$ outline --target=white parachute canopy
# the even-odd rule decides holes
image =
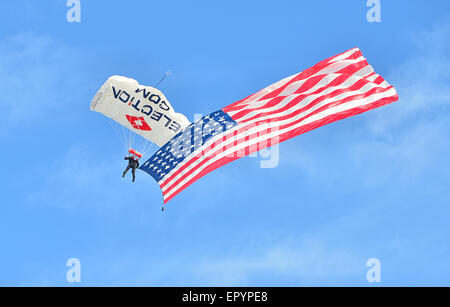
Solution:
[[[121,76],[112,76],[104,83],[91,102],[90,109],[100,113],[112,119],[139,135],[161,147],[179,132],[189,125],[190,121],[182,113],[176,113],[167,99],[162,92],[153,87],[140,85],[136,80]]]

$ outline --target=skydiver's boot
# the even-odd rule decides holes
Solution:
[[[135,182],[135,177],[133,177],[132,182]]]

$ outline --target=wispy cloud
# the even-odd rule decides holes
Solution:
[[[77,64],[77,55],[75,51],[68,47],[56,42],[48,36],[31,33],[23,33],[4,38],[0,42],[0,90],[1,94],[0,105],[2,109],[2,124],[17,125],[31,118],[44,117],[48,112],[61,107],[67,100],[66,93],[70,93],[70,89],[80,80],[80,75],[73,74],[74,68]]]
[[[448,125],[450,118],[450,77],[448,73],[450,69],[450,56],[448,52],[450,44],[450,22],[439,22],[432,29],[416,34],[410,38],[415,43],[415,48],[409,56],[401,63],[387,72],[380,72],[389,82],[395,86],[399,94],[399,101],[376,110],[366,113],[358,128],[359,134],[352,134],[352,138],[345,138],[347,150],[339,153],[334,151],[328,155],[329,159],[345,161],[350,157],[352,162],[346,172],[355,172],[364,177],[368,184],[392,182],[392,178],[406,182],[426,171],[442,167],[439,163],[449,164],[449,160],[445,158],[450,152],[450,132]],[[280,157],[282,162],[301,169],[306,174],[317,179],[324,176],[323,166],[327,157],[323,152],[316,153],[311,149],[296,149],[300,153],[293,152],[290,145],[281,148]],[[330,177],[334,171],[327,169],[326,172]],[[340,130],[334,130],[338,139]],[[343,155],[350,155],[340,159],[338,154]],[[348,119],[346,121],[354,121],[357,119]]]
[[[59,207],[70,211],[79,210],[97,210],[111,212],[124,210],[124,206],[134,202],[136,195],[136,186],[141,183],[136,183],[131,191],[129,185],[130,178],[121,178],[121,172],[127,164],[118,157],[112,157],[99,159],[95,158],[87,145],[74,145],[61,154],[59,158],[46,165],[38,165],[34,167],[30,167],[29,172],[35,175],[34,178],[40,178],[38,182],[30,183],[30,189],[31,193],[27,195],[26,203],[41,206]]]
[[[450,56],[448,52],[450,45],[450,23],[446,22],[440,22],[435,24],[431,30],[421,32],[411,37],[415,48],[412,53],[403,63],[398,66],[393,68],[387,77],[396,87],[399,93],[400,98],[399,102],[386,109],[382,109],[375,117],[374,121],[371,117],[370,125],[371,131],[378,135],[387,135],[397,132],[397,127],[404,129],[412,125],[416,124],[420,125],[422,121],[429,121],[442,116],[447,117],[449,114],[448,104],[449,106],[450,89],[448,85],[450,80],[448,72],[450,69]]]
[[[449,85],[450,56],[448,52],[450,44],[450,23],[446,22],[436,24],[432,29],[426,32],[422,32],[413,37],[416,48],[410,57],[397,67],[393,68],[388,78],[396,86],[400,97],[399,101],[372,114],[368,119],[367,124],[373,137],[365,143],[355,144],[353,149],[354,157],[360,160],[366,157],[376,157],[379,163],[389,166],[389,177],[408,182],[414,178],[420,178],[424,172],[437,171],[450,164],[448,158],[450,151],[450,130],[448,126],[450,119],[450,89]],[[382,176],[378,180],[388,180]]]
[[[243,286],[268,284],[273,285],[293,284],[302,285],[318,284],[322,281],[331,283],[351,277],[355,280],[365,281],[365,259],[354,252],[349,252],[343,248],[331,247],[327,243],[316,237],[282,239],[275,245],[270,245],[263,249],[251,250],[247,246],[233,253],[228,252],[222,255],[211,253],[205,250],[201,256],[192,250],[178,249],[176,253],[166,255],[162,258],[128,251],[105,258],[103,262],[95,268],[91,268],[88,273],[91,277],[91,282],[122,285],[143,285],[147,284],[177,286],[203,286],[207,285],[218,286]],[[259,242],[260,247],[268,242]]]
[[[357,280],[362,276],[358,276],[364,269],[364,259],[344,248],[331,247],[316,237],[312,237],[299,240],[284,240],[275,245],[268,246],[265,250],[253,252],[247,251],[247,253],[226,258],[207,261],[199,265],[197,274],[202,273],[204,278],[217,285],[226,285],[231,284],[246,285],[258,283],[258,280],[275,285],[273,280],[279,280],[279,285],[283,285],[283,280],[290,283],[296,282],[300,285],[323,281],[331,282],[351,277]]]
[[[218,205],[203,201],[205,194],[216,196],[227,191],[217,184],[217,190],[211,190],[205,181],[198,191],[193,185],[188,205],[181,202],[176,212],[188,212],[165,216],[167,224],[158,224],[146,233],[140,234],[133,230],[125,234],[122,243],[138,238],[129,248],[117,247],[118,238],[112,238],[109,246],[103,247],[81,259],[95,265],[83,267],[90,282],[108,284],[203,285],[249,285],[283,283],[300,285],[326,281],[332,283],[348,280],[365,282],[365,262],[369,257],[386,256],[392,264],[402,263],[402,259],[411,258],[417,253],[432,257],[424,251],[429,246],[440,246],[429,251],[449,252],[444,243],[449,241],[441,226],[434,236],[422,231],[442,222],[436,219],[444,212],[443,202],[450,177],[442,171],[449,167],[450,145],[448,123],[450,119],[448,82],[450,26],[444,23],[414,38],[418,43],[411,56],[389,73],[380,72],[399,91],[400,101],[366,114],[357,133],[346,139],[346,146],[338,152],[326,152],[325,144],[318,148],[293,148],[292,142],[280,148],[281,167],[287,166],[289,171],[306,174],[312,188],[317,187],[311,205],[317,213],[320,209],[320,193],[330,193],[326,210],[338,212],[332,218],[316,220],[311,225],[295,227],[289,217],[283,216],[290,224],[284,227],[282,219],[277,227],[285,233],[292,232],[291,237],[277,240],[267,239],[271,231],[260,224],[250,230],[262,238],[253,242],[215,242],[212,235],[202,242],[192,239],[196,232],[188,228],[193,224],[207,232],[218,224],[199,212],[207,206]],[[27,196],[27,204],[38,206],[60,206],[67,210],[78,211],[104,210],[109,213],[123,214],[127,208],[150,198],[157,204],[160,200],[160,192],[151,179],[140,178],[130,190],[129,178],[122,180],[120,174],[125,165],[123,161],[107,154],[96,160],[89,145],[79,141],[60,153],[50,165],[30,166],[29,171],[34,173],[36,179],[27,185],[32,192]],[[9,59],[0,68],[3,74],[11,73],[12,79],[0,84],[1,90],[14,89],[22,103],[17,106],[5,104],[9,119],[27,115],[27,108],[33,105],[21,80],[27,80],[40,99],[44,98],[58,79],[64,77],[52,61],[36,65],[32,62],[51,50],[52,41],[41,37],[24,35],[2,41],[3,54]],[[352,180],[359,185],[348,185],[348,196],[344,200],[332,198],[342,190],[334,185],[346,180]],[[30,76],[41,76],[40,72],[51,80],[45,90]],[[164,237],[152,246],[153,250],[145,249],[147,236]],[[319,190],[326,176],[331,176],[329,190]],[[224,185],[233,183],[226,175],[214,177]],[[429,196],[437,193],[443,195],[439,202],[433,202]],[[63,60],[65,52],[57,52],[48,56]],[[57,107],[51,102],[44,102],[43,110]],[[426,213],[429,219],[421,224],[408,219],[420,220]],[[24,72],[14,72],[14,64],[23,67]],[[154,221],[146,215],[142,223],[150,224]],[[292,199],[293,206],[305,206],[298,200]],[[241,238],[245,236],[237,229],[232,235]],[[338,129],[333,129],[338,138],[344,138]],[[308,218],[299,214],[298,219],[305,223]],[[443,256],[433,261],[445,264]],[[222,226],[228,230],[238,223]],[[155,194],[151,194],[149,184],[153,184]],[[303,197],[311,191],[297,193]],[[248,217],[256,211],[245,211]],[[428,184],[429,178],[439,177]],[[415,215],[407,214],[416,209]],[[0,97],[2,105],[7,102]]]

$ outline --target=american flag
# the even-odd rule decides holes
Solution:
[[[398,100],[398,96],[394,87],[389,84],[379,75],[375,73],[358,48],[355,48],[325,60],[306,70],[277,82],[246,98],[201,118],[176,135],[140,167],[149,174],[160,184],[165,203],[201,177],[225,164],[308,131],[338,120],[370,110]]]

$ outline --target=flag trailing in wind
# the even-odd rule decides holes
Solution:
[[[140,168],[150,174],[160,185],[165,203],[201,177],[227,163],[316,128],[396,101],[398,97],[395,89],[373,70],[357,47],[343,53],[325,60],[306,70],[277,82],[246,98],[210,114],[191,124],[165,144],[149,159]]]

